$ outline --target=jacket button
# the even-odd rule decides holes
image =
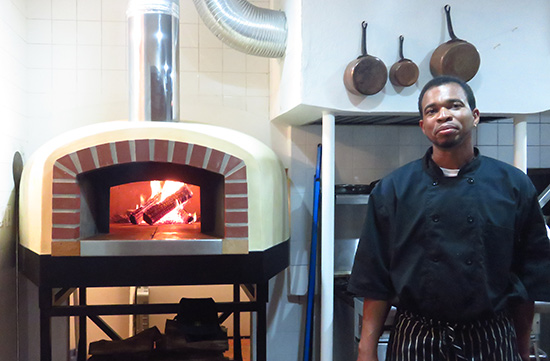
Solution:
[[[473,178],[469,177],[467,180],[468,183],[470,184],[474,184],[475,182]]]
[[[468,216],[467,218],[467,222],[471,224],[472,223],[474,222],[474,218],[472,216]]]
[[[433,222],[439,222],[440,218],[439,215],[434,215],[431,217]]]
[[[439,183],[440,182],[436,179],[435,179],[432,184],[433,186],[437,186]]]
[[[474,262],[470,259],[469,259],[464,262],[468,265],[472,265],[473,263]]]
[[[439,262],[439,258],[437,256],[433,256],[432,258],[432,262],[437,263]]]

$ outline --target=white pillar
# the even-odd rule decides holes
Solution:
[[[321,285],[321,305],[320,340],[320,361],[332,361],[333,357],[333,323],[334,301],[334,224],[335,158],[335,115],[324,112],[322,118],[322,149],[321,172],[321,192],[322,196],[321,205]]]
[[[515,115],[513,121],[514,119],[514,165],[521,170],[527,174],[527,120],[526,115]]]

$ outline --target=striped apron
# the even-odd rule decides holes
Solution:
[[[386,361],[521,361],[517,348],[515,330],[512,322],[506,313],[501,313],[493,318],[467,323],[454,324],[430,319],[401,310],[396,317],[394,329],[390,337],[386,355]]]

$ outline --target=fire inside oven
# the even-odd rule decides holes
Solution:
[[[155,180],[157,181],[137,182],[111,187],[110,196],[110,220],[111,228],[119,224],[150,225],[173,224],[194,224],[200,221],[200,187],[177,181]]]
[[[129,183],[111,187],[110,194],[110,233],[119,233],[129,229],[137,229],[146,235],[151,234],[146,238],[154,238],[158,226],[168,225],[177,233],[197,233],[200,229],[200,187],[182,182],[166,180],[155,180]]]
[[[138,162],[97,169],[78,176],[83,198],[81,205],[81,234],[84,239],[89,238],[105,240],[118,240],[122,239],[137,240],[167,240],[174,239],[187,240],[191,239],[196,240],[218,238],[224,238],[223,202],[224,186],[223,178],[218,174],[190,166],[156,162]]]

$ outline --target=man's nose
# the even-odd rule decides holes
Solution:
[[[441,107],[438,113],[438,118],[437,116],[438,121],[446,121],[450,119],[451,118],[451,114],[449,110],[445,107]]]

